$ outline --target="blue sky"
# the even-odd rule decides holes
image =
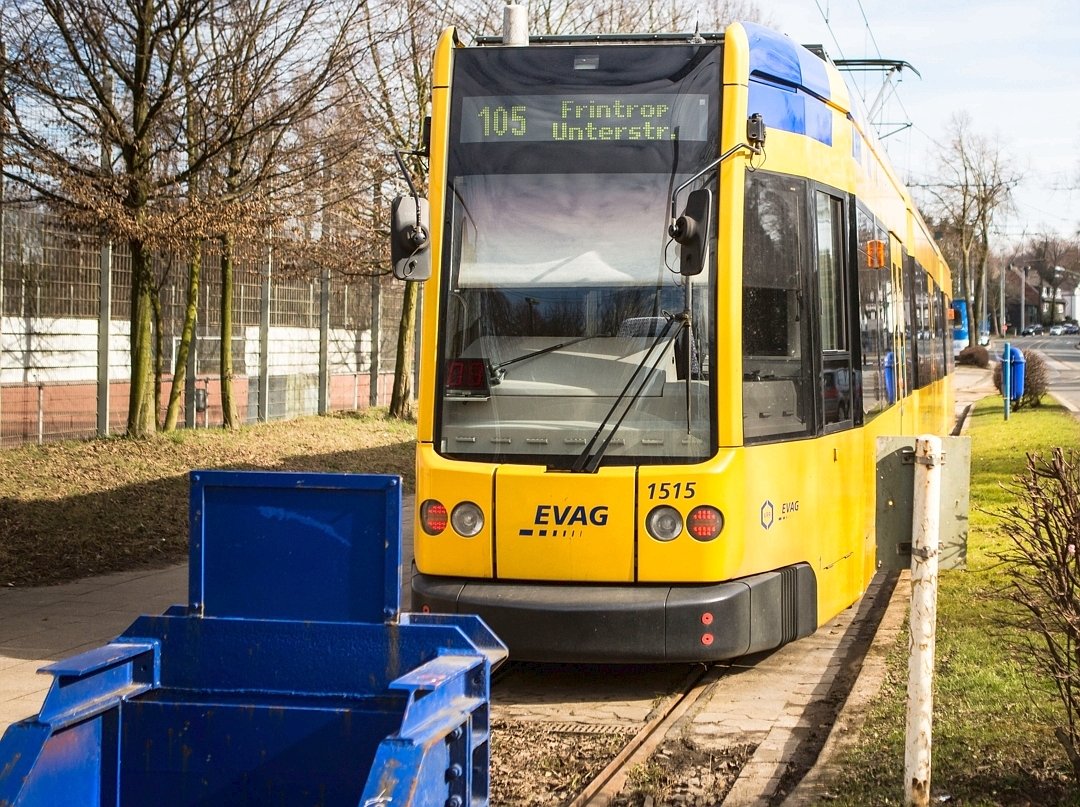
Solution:
[[[971,119],[971,131],[997,144],[1024,180],[1015,195],[1016,211],[999,225],[1003,239],[1048,232],[1074,238],[1080,230],[1080,4],[1075,0],[984,0],[757,0],[770,25],[801,43],[823,44],[833,58],[883,58],[906,60],[918,70],[922,78],[906,71],[884,111],[887,122],[912,121],[912,128],[884,138],[892,162],[904,181],[916,181],[932,172],[936,142],[946,138],[953,114],[964,111]],[[855,79],[869,103],[877,96],[882,80],[878,73]]]

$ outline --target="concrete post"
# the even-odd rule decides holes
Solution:
[[[259,336],[260,356],[259,360],[258,403],[258,422],[268,422],[270,415],[269,338],[272,287],[271,278],[273,270],[273,258],[272,245],[268,236],[266,248],[264,268],[261,281]]]
[[[904,792],[905,806],[928,807],[930,801],[934,655],[935,651],[939,537],[939,522],[941,491],[942,440],[934,436],[923,436],[916,440],[911,580],[912,590],[910,621],[911,644],[910,648],[905,751]]]
[[[330,288],[330,271],[328,265],[323,265],[320,280],[319,311],[319,346],[318,414],[325,415],[330,411],[330,394],[329,390],[330,378],[329,358],[328,354],[329,344],[329,329],[330,321],[329,310]]]

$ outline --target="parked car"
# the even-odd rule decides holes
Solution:
[[[1066,323],[1063,327],[1065,335],[1075,335],[1080,334],[1080,324],[1073,322],[1075,323]]]
[[[1056,324],[1051,326],[1049,330],[1049,335],[1054,336],[1059,336],[1064,334],[1064,326],[1061,324]]]
[[[1020,334],[1024,336],[1042,335],[1043,331],[1043,327],[1039,324],[1036,324],[1025,327]]]

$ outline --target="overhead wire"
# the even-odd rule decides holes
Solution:
[[[856,0],[858,6],[868,35],[873,45],[878,58],[882,58],[881,52],[875,38],[869,22],[862,4],[862,0]]]
[[[842,59],[846,57],[840,44],[836,37],[835,33],[832,28],[828,11],[823,9],[819,0],[815,0],[815,4],[830,35],[837,50],[837,52]]]
[[[814,0],[819,13],[840,58],[847,59],[832,24],[830,1],[826,0],[824,8],[821,0]],[[916,128],[911,116],[892,81],[891,75],[884,79],[890,86],[891,91],[883,98],[897,103],[907,124],[891,134],[895,134],[906,130],[910,131]],[[865,9],[862,0],[855,0],[869,42],[878,59],[884,58]],[[867,83],[868,77],[865,73],[861,81],[852,82],[858,92],[864,109],[869,110],[869,104]],[[885,118],[882,113],[877,121],[871,121],[879,137],[883,137],[882,132]],[[904,162],[910,167],[912,143],[909,136],[906,140],[906,151]],[[919,134],[929,138],[928,134],[919,129]],[[886,149],[890,151],[896,151],[896,149]]]

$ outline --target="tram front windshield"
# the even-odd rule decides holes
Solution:
[[[714,327],[714,265],[709,259],[700,275],[681,276],[678,249],[668,236],[673,192],[680,212],[690,190],[705,186],[715,191],[716,171],[703,171],[716,159],[720,101],[720,45],[632,45],[468,49],[455,53],[441,297],[436,446],[443,456],[488,461],[529,463],[570,470],[592,470],[603,465],[697,461],[711,456],[715,447],[710,372]]]

